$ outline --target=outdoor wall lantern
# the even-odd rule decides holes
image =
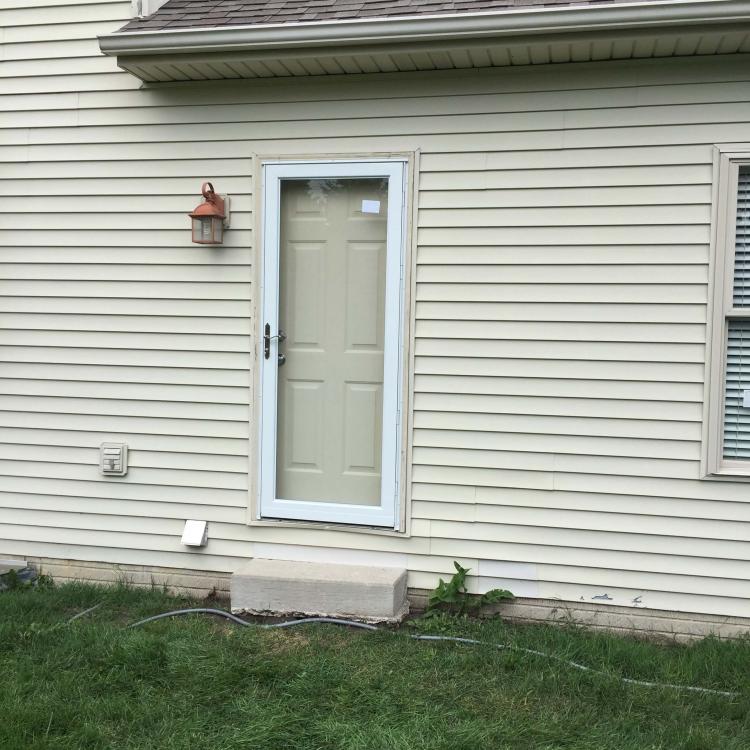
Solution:
[[[224,229],[229,227],[229,196],[222,196],[215,193],[213,186],[209,181],[202,184],[201,191],[205,201],[198,205],[189,215],[192,220],[192,243],[217,245],[222,244]]]

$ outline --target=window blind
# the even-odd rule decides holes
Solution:
[[[726,325],[728,331],[724,413],[724,440],[723,455],[725,459],[750,459],[750,320],[743,318],[734,318],[730,315]],[[739,175],[736,226],[736,236],[733,284],[733,308],[750,308],[750,169],[742,169]],[[744,391],[748,391],[748,407],[744,406]]]

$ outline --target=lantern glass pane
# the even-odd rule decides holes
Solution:
[[[211,220],[213,224],[213,242],[219,244],[222,242],[223,236],[223,219],[214,216]]]

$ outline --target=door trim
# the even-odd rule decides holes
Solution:
[[[400,530],[401,516],[399,505],[402,463],[404,358],[405,274],[407,183],[408,158],[390,159],[364,158],[355,160],[285,161],[264,161],[261,165],[262,246],[258,317],[256,321],[256,360],[259,372],[259,392],[257,461],[257,518],[264,520],[286,520],[363,525]],[[280,211],[280,183],[283,178],[388,178],[388,219],[386,241],[385,329],[381,474],[381,504],[375,506],[288,500],[276,497],[276,424],[278,367],[276,341],[272,342],[271,357],[266,361],[263,351],[263,329],[268,322],[274,335],[278,330]]]

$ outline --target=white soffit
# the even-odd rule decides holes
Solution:
[[[745,0],[677,0],[670,2],[539,8],[484,13],[184,29],[173,31],[118,32],[98,38],[103,53],[116,56],[120,67],[147,82],[280,77],[468,68],[742,53],[750,51],[750,4]]]

